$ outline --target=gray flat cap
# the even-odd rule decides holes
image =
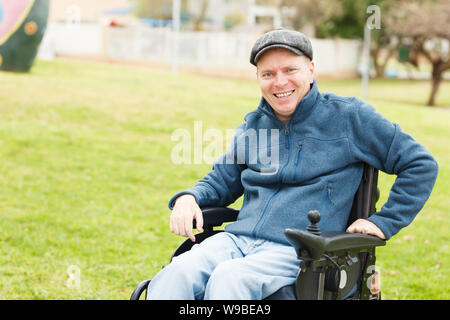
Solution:
[[[279,28],[268,32],[262,35],[255,43],[251,51],[250,59],[250,63],[256,66],[257,62],[264,52],[270,49],[277,48],[282,48],[287,49],[299,55],[304,55],[313,60],[313,55],[312,46],[310,40],[302,33],[297,31]]]

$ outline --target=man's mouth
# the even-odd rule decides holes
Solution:
[[[291,91],[279,93],[275,93],[274,96],[276,96],[278,98],[282,98],[290,96],[295,90],[293,90]]]

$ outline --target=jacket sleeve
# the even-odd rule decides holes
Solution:
[[[388,199],[381,209],[368,219],[379,227],[388,239],[412,222],[416,215],[423,207],[430,195],[436,180],[438,171],[438,164],[429,152],[409,135],[403,132],[398,124],[392,123],[376,112],[372,106],[365,104],[361,104],[356,111],[350,114],[348,128],[348,133],[351,151],[355,160],[366,162],[384,172],[397,175],[396,179],[390,191]]]
[[[176,198],[184,194],[190,194],[194,196],[198,205],[202,207],[212,206],[225,207],[236,201],[243,193],[243,187],[241,181],[241,171],[246,168],[245,164],[240,164],[237,160],[236,153],[237,135],[243,131],[245,124],[241,124],[236,131],[231,144],[224,155],[218,158],[214,163],[211,171],[207,174],[192,187],[176,194],[169,200],[169,207],[172,211]]]

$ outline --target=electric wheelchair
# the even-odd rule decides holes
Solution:
[[[299,262],[299,271],[295,284],[283,287],[265,299],[272,300],[381,300],[381,292],[378,284],[379,279],[375,266],[376,257],[375,252],[376,246],[385,246],[385,241],[374,236],[341,232],[320,232],[317,224],[320,220],[320,213],[314,209],[307,214],[310,224],[306,230],[286,229],[284,233],[288,240],[295,247]],[[378,170],[364,163],[364,170],[359,187],[355,195],[347,226],[360,218],[366,219],[376,211],[376,203],[379,197],[378,180]],[[202,208],[204,223],[204,231],[196,235],[196,242],[187,239],[176,249],[171,258],[190,250],[193,245],[223,230],[214,230],[214,227],[218,227],[227,222],[235,221],[240,211],[229,208]],[[145,291],[151,280],[145,280],[138,284],[131,296],[130,300],[138,300]]]

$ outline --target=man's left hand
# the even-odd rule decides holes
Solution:
[[[359,233],[371,235],[375,236],[381,239],[385,240],[386,238],[384,234],[375,224],[368,220],[364,219],[359,219],[354,222],[347,228],[346,232],[353,233]]]

